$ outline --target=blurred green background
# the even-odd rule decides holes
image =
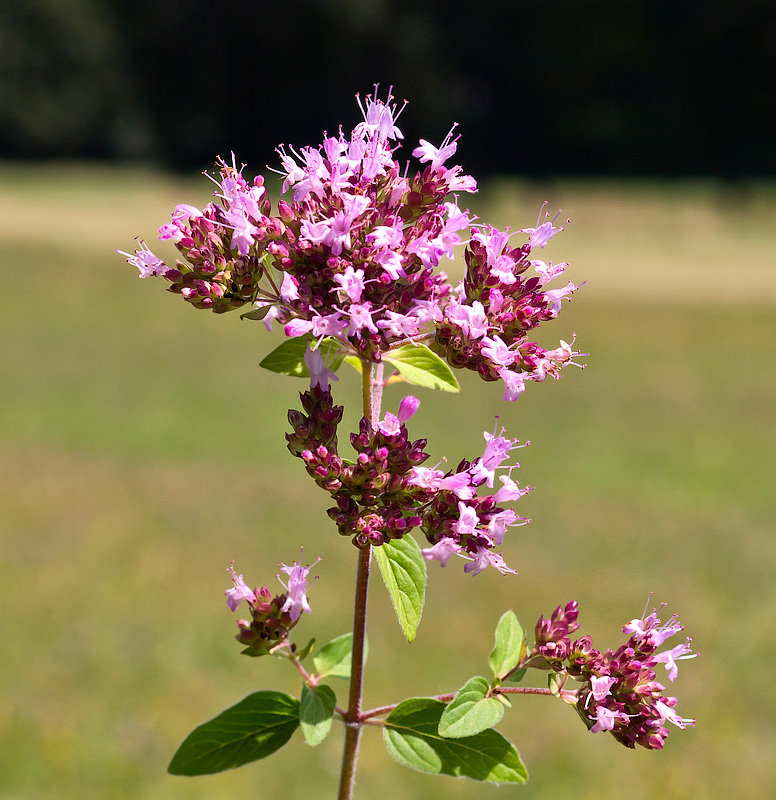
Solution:
[[[304,384],[262,371],[257,364],[279,339],[259,324],[194,311],[153,280],[140,281],[113,248],[131,250],[136,234],[149,240],[177,202],[205,203],[211,190],[206,179],[177,180],[149,170],[79,165],[0,165],[0,236],[5,303],[0,320],[0,543],[3,607],[0,665],[0,799],[96,798],[332,797],[336,789],[342,730],[311,751],[298,734],[272,758],[218,777],[187,779],[167,776],[167,761],[188,730],[258,688],[299,692],[299,681],[285,663],[241,658],[224,596],[231,559],[251,584],[273,584],[278,562],[323,557],[299,638],[314,634],[321,643],[350,629],[355,551],[323,514],[328,501],[284,448],[285,414]],[[672,730],[664,752],[628,751],[609,737],[590,735],[569,707],[545,697],[516,698],[500,729],[519,747],[532,776],[527,787],[501,789],[411,772],[390,760],[376,730],[366,730],[356,797],[455,798],[517,793],[526,798],[759,798],[776,793],[776,704],[769,684],[776,647],[773,520],[776,509],[776,378],[772,348],[776,319],[776,186],[770,183],[553,181],[493,180],[471,202],[472,209],[494,225],[530,226],[544,199],[573,219],[546,257],[571,262],[570,279],[587,284],[539,336],[546,347],[577,334],[588,368],[566,370],[562,380],[531,386],[516,404],[501,404],[499,388],[463,373],[461,395],[425,392],[410,435],[428,437],[433,460],[477,455],[498,414],[509,434],[532,442],[520,455],[519,481],[537,487],[518,507],[534,521],[510,533],[503,553],[521,575],[465,577],[459,565],[431,569],[425,615],[415,644],[405,643],[378,577],[371,588],[366,705],[454,690],[473,674],[486,674],[494,624],[507,607],[528,627],[558,604],[578,599],[583,627],[601,648],[620,645],[622,623],[640,615],[649,592],[679,615],[701,656],[682,664],[674,687],[682,715],[698,718],[696,729]],[[354,429],[359,380],[343,371],[334,397],[350,406],[342,431]],[[404,391],[396,386],[387,392],[385,408],[395,408]]]

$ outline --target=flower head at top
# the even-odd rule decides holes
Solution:
[[[553,377],[578,353],[567,346],[548,351],[529,339],[533,327],[557,317],[563,299],[569,300],[578,287],[571,282],[557,290],[547,286],[567,265],[534,259],[530,251],[544,248],[562,228],[541,209],[536,225],[510,233],[479,222],[459,204],[457,193],[478,191],[476,181],[450,162],[457,152],[456,124],[438,146],[423,138],[412,151],[416,166],[398,161],[396,150],[404,136],[396,124],[401,112],[390,93],[384,101],[375,93],[359,101],[363,119],[350,132],[324,136],[321,145],[297,148],[281,144],[277,149],[284,192],[292,195],[278,201],[275,214],[261,175],[249,181],[235,158],[219,160],[213,200],[202,207],[178,203],[169,222],[159,228],[159,238],[175,247],[180,258],[170,268],[142,242],[134,254],[121,252],[143,277],[164,277],[171,290],[195,307],[220,313],[252,304],[246,318],[280,323],[288,336],[330,337],[341,353],[378,363],[389,349],[420,336],[454,367],[474,370],[487,381],[503,380],[505,400],[516,400],[528,382]],[[463,245],[466,277],[455,287],[438,268]],[[331,376],[317,372],[321,386]]]

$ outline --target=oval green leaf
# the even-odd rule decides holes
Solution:
[[[421,344],[408,344],[387,353],[383,356],[384,360],[390,362],[397,369],[407,382],[420,386],[450,392],[458,392],[460,387],[448,364],[426,346]]]
[[[425,597],[426,573],[426,564],[419,546],[412,536],[408,534],[399,539],[391,541],[374,548],[375,555],[382,577],[403,632],[409,643],[414,640],[421,618]]]
[[[326,737],[330,731],[336,702],[335,692],[328,685],[319,685],[311,689],[306,683],[303,687],[300,706],[300,725],[307,744],[314,747],[321,743]]]
[[[460,689],[451,703],[446,706],[441,716],[437,732],[444,738],[459,738],[472,736],[496,726],[504,716],[504,705],[495,698],[487,696],[490,689],[488,681],[481,677],[473,677]]]
[[[457,739],[445,739],[438,734],[438,726],[446,705],[440,701],[428,698],[415,698],[403,702],[386,718],[383,734],[387,749],[395,759],[406,766],[422,772],[464,777],[496,784],[511,783],[525,783],[528,778],[527,771],[514,746],[496,730],[486,730],[474,736]]]
[[[169,774],[190,776],[210,774],[236,768],[248,763],[267,757],[287,743],[299,724],[299,700],[275,691],[261,691],[252,694],[207,722],[194,729],[185,739],[173,757],[168,768]]]
[[[489,664],[493,673],[497,678],[502,679],[518,665],[521,655],[523,646],[524,634],[522,628],[513,611],[509,610],[503,614],[498,623],[495,633],[495,642],[493,650],[489,657]]]
[[[325,645],[321,649],[313,658],[315,670],[318,677],[335,677],[345,679],[350,679],[352,656],[352,633],[347,633],[332,640]],[[365,638],[364,649],[364,664],[368,655],[368,642]]]
[[[302,336],[293,338],[284,341],[260,362],[260,366],[270,371],[294,377],[309,377],[309,372],[304,361],[304,355],[309,344],[313,344],[315,340],[309,333]],[[335,372],[339,369],[344,358],[344,353],[339,343],[331,337],[327,337],[320,343],[319,348],[327,367]]]

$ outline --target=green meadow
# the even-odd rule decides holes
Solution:
[[[276,755],[233,772],[194,780],[165,774],[170,756],[190,729],[258,688],[299,694],[300,682],[286,663],[239,656],[235,620],[224,602],[230,560],[252,585],[274,582],[279,562],[322,559],[298,640],[314,635],[320,643],[349,630],[356,551],[325,516],[328,501],[284,448],[285,414],[305,384],[260,370],[258,361],[283,338],[259,323],[194,311],[155,279],[141,280],[113,249],[133,250],[133,237],[142,236],[155,251],[155,231],[178,202],[207,203],[211,184],[138,169],[0,164],[0,256],[4,300],[0,323],[0,800],[188,800],[226,797],[329,798],[336,792],[342,736],[336,725],[326,742],[310,750],[299,733]],[[472,675],[485,675],[495,623],[511,607],[527,629],[561,602],[579,600],[582,626],[600,650],[621,644],[621,625],[641,615],[649,592],[679,616],[701,657],[682,663],[674,686],[681,715],[697,718],[697,727],[671,731],[664,752],[628,751],[605,734],[591,735],[569,707],[549,697],[517,697],[499,729],[520,749],[532,779],[524,788],[500,788],[413,773],[390,759],[376,729],[366,729],[356,787],[359,800],[496,797],[565,800],[709,798],[756,800],[776,794],[776,705],[771,678],[776,657],[776,224],[776,185],[752,184],[563,181],[541,184],[504,179],[463,200],[486,221],[515,228],[532,225],[543,200],[573,220],[545,251],[545,258],[571,262],[567,277],[585,286],[538,335],[548,348],[575,335],[587,369],[567,368],[562,380],[530,385],[516,404],[501,403],[499,388],[459,372],[460,395],[415,390],[422,402],[409,434],[428,438],[433,461],[477,456],[498,415],[509,435],[532,443],[519,452],[518,480],[536,488],[517,505],[533,522],[509,532],[503,554],[520,576],[464,575],[460,565],[430,565],[426,609],[414,644],[404,640],[376,571],[370,601],[366,707],[457,689]],[[356,424],[359,378],[344,365],[334,398],[349,406],[339,440]],[[395,385],[386,392],[385,408],[395,409],[408,387]],[[332,682],[342,702],[347,684]]]

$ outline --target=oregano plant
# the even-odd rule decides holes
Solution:
[[[455,559],[472,578],[485,571],[515,579],[502,550],[509,529],[526,523],[513,506],[530,488],[518,485],[513,454],[522,445],[502,428],[484,432],[484,449],[450,469],[427,465],[426,440],[409,436],[419,399],[408,393],[392,412],[381,408],[385,386],[397,383],[454,393],[460,391],[454,372],[465,368],[500,386],[503,401],[513,402],[532,384],[556,377],[582,354],[566,341],[549,350],[532,341],[535,327],[553,320],[579,287],[573,283],[551,288],[569,264],[536,257],[563,228],[542,209],[534,226],[500,231],[460,209],[459,194],[477,192],[477,183],[458,166],[445,166],[456,152],[455,125],[438,148],[424,139],[412,152],[416,166],[398,161],[400,108],[375,92],[359,104],[363,118],[347,137],[341,130],[317,147],[278,148],[283,197],[273,210],[261,176],[248,181],[234,159],[218,162],[214,198],[204,209],[178,204],[158,238],[174,243],[181,257],[170,267],[141,241],[134,254],[123,253],[142,277],[157,276],[194,308],[221,313],[243,308],[243,319],[283,326],[287,339],[260,361],[263,368],[306,381],[299,407],[288,410],[287,448],[332,503],[320,535],[339,533],[357,561],[352,629],[322,646],[296,637],[296,626],[311,609],[307,596],[310,571],[324,572],[317,562],[281,564],[280,590],[251,586],[231,565],[226,600],[231,610],[245,609],[236,637],[245,656],[281,658],[302,677],[299,698],[269,689],[255,692],[193,730],[169,762],[170,773],[191,776],[221,772],[268,757],[291,740],[298,727],[308,746],[317,746],[337,727],[345,732],[338,798],[352,798],[361,737],[366,728],[381,728],[386,748],[399,763],[416,770],[498,784],[526,782],[528,773],[515,746],[496,729],[519,694],[542,694],[571,705],[592,733],[608,733],[628,748],[662,749],[670,723],[683,729],[695,722],[680,716],[657,675],[660,664],[673,682],[679,660],[693,657],[689,639],[662,650],[665,641],[683,630],[675,615],[661,623],[662,605],[623,626],[624,642],[615,649],[595,649],[590,636],[573,637],[579,627],[577,603],[569,602],[538,620],[529,639],[512,609],[500,616],[487,662],[491,674],[471,676],[460,688],[431,697],[401,698],[383,708],[362,708],[367,649],[367,598],[375,562],[407,641],[418,638],[429,561],[444,567]],[[344,414],[330,388],[344,364],[360,372],[362,419],[343,450],[338,429]],[[463,247],[464,279],[452,284],[438,267]],[[520,686],[529,669],[546,674],[546,686]]]

